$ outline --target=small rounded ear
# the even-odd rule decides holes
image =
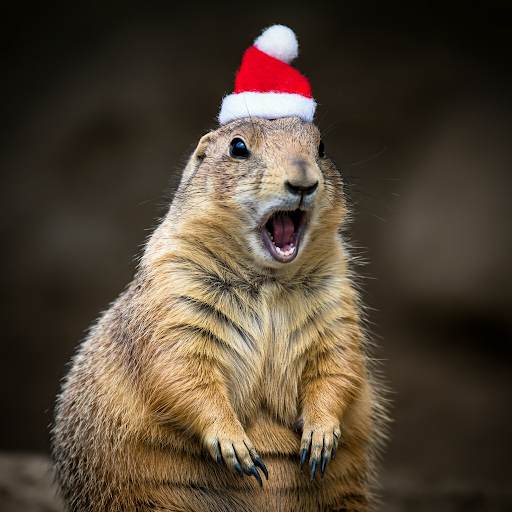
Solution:
[[[189,181],[195,173],[195,172],[205,157],[207,149],[212,140],[212,133],[214,132],[209,132],[201,138],[195,150],[191,156],[183,172],[180,185],[183,185]]]
[[[210,143],[212,139],[212,132],[209,132],[201,138],[192,156],[192,158],[196,158],[200,160],[204,159],[204,158],[206,154],[206,150]]]

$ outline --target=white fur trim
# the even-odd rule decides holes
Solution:
[[[264,32],[254,41],[254,45],[261,51],[288,64],[298,56],[298,42],[295,33],[288,27],[281,25],[274,25],[262,31]]]
[[[312,122],[316,108],[316,103],[312,98],[308,98],[295,94],[268,92],[264,93],[252,92],[244,92],[242,93],[229,95],[223,98],[221,109],[218,118],[220,124],[223,125],[236,119],[248,117],[258,117],[268,119],[287,117],[298,117],[307,122]]]

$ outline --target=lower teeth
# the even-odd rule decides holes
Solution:
[[[288,251],[282,251],[279,247],[275,246],[276,252],[281,256],[289,256],[295,252],[295,247],[290,248]]]

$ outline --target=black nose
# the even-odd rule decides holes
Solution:
[[[305,196],[310,195],[315,192],[318,186],[318,180],[313,184],[299,185],[295,185],[286,180],[285,186],[288,191],[295,195],[300,195]]]

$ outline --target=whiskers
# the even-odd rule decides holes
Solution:
[[[345,197],[349,208],[353,207],[363,211],[380,220],[386,222],[386,219],[375,213],[372,209],[373,205],[377,204],[384,207],[387,211],[394,211],[392,207],[388,204],[388,199],[384,199],[380,196],[384,194],[388,196],[399,197],[397,193],[384,187],[384,184],[400,181],[398,178],[386,178],[374,176],[367,176],[351,174],[347,174],[346,170],[355,166],[361,165],[377,158],[385,152],[387,148],[384,148],[372,156],[353,163],[342,165],[336,165],[342,177],[344,185]],[[370,181],[374,180],[379,183],[378,185]],[[371,202],[364,199],[371,199]]]
[[[386,189],[381,186],[370,183],[366,180],[374,180],[388,182],[401,181],[398,179],[351,175],[344,175],[347,192],[346,196],[349,206],[357,208],[382,221],[387,222],[387,220],[374,212],[373,209],[376,204],[383,207],[388,211],[395,211],[388,203],[388,199],[380,197],[383,195],[396,197],[400,197],[396,192]]]
[[[386,222],[385,218],[375,212],[375,204],[379,207],[383,207],[388,211],[393,211],[393,208],[388,204],[389,198],[382,198],[382,195],[398,197],[398,194],[384,187],[384,183],[399,181],[398,179],[347,174],[347,170],[352,167],[359,166],[363,164],[376,159],[388,149],[385,147],[369,157],[349,164],[339,165],[335,162],[331,155],[328,155],[333,162],[340,173],[344,184],[345,199],[349,210],[357,209],[361,210],[382,221]],[[357,115],[343,118],[332,123],[324,129],[320,130],[320,124],[324,119],[330,108],[329,106],[324,114],[318,123],[318,127],[320,131],[322,139],[347,120],[354,119],[361,117]],[[353,226],[353,216],[349,215],[349,223]],[[375,183],[368,183],[372,180],[380,182],[377,186]]]
[[[359,117],[361,116],[350,116],[345,118],[344,118],[337,121],[328,126],[324,131],[320,131],[320,134],[321,138],[322,138],[326,136],[332,131],[336,128],[337,128],[339,124],[345,121],[350,119],[354,119]],[[325,117],[325,113],[324,115],[321,120]],[[318,128],[320,128],[319,125]]]

